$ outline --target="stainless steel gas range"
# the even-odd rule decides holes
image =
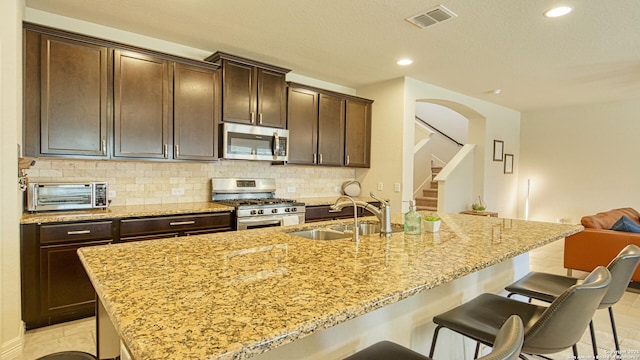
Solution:
[[[275,198],[276,184],[274,179],[259,178],[255,179],[221,178],[211,178],[212,190],[212,201],[226,205],[235,207],[236,217],[236,228],[237,230],[305,223],[305,204],[295,200]]]

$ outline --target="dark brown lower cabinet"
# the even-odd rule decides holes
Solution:
[[[82,247],[110,244],[113,240],[115,225],[114,221],[108,221],[57,223],[51,224],[30,224],[21,226],[21,268],[22,290],[22,316],[28,330],[34,328],[95,315],[95,292],[77,254],[77,250]]]
[[[77,250],[82,247],[104,245],[119,241],[124,242],[155,239],[186,235],[193,235],[232,230],[233,213],[229,212],[136,218],[41,224],[21,224],[21,248],[22,318],[27,329],[31,329],[95,315],[95,291],[77,254]]]
[[[120,224],[120,241],[133,241],[148,240],[180,236],[185,235],[193,235],[232,230],[232,225],[233,221],[231,212],[220,212],[222,213],[195,215],[173,216],[165,216],[141,218],[123,219]]]
[[[82,247],[110,244],[111,240],[95,241],[76,244],[69,244],[41,246],[40,251],[40,315],[44,318],[50,318],[59,315],[93,315],[95,304],[95,293],[92,285],[77,255],[77,250]]]
[[[313,206],[306,206],[305,222],[314,222],[334,220],[354,218],[353,206],[346,207],[339,211],[333,211],[330,209],[330,205],[319,205]],[[373,213],[361,208],[357,208],[357,217],[368,216],[373,216]],[[379,208],[380,203],[376,202],[370,203],[370,204]]]

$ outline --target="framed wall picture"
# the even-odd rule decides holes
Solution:
[[[504,141],[500,140],[494,140],[493,151],[493,161],[503,162],[504,145]]]
[[[514,155],[512,154],[504,154],[504,174],[513,174],[513,169]]]

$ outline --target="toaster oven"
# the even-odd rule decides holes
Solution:
[[[27,194],[27,211],[73,210],[101,208],[108,207],[108,182],[65,183],[36,183],[29,183]]]

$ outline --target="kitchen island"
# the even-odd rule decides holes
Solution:
[[[117,356],[113,338],[119,339],[134,359],[179,359],[312,358],[341,358],[383,337],[410,345],[424,342],[433,312],[453,306],[480,291],[496,291],[526,271],[527,258],[515,265],[513,261],[529,251],[582,230],[580,225],[555,224],[454,214],[441,214],[443,222],[440,232],[411,236],[398,232],[389,237],[363,236],[357,244],[349,239],[325,241],[307,239],[287,234],[292,231],[326,225],[319,223],[82,248],[78,252],[96,291],[99,302],[98,327],[99,354],[101,358]],[[394,224],[402,224],[402,214],[391,217]],[[420,349],[429,345],[429,340],[413,347]],[[397,328],[400,317],[404,320],[402,329]]]

